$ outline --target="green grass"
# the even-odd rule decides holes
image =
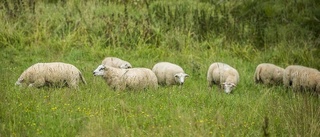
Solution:
[[[299,64],[319,69],[319,46],[306,28],[298,28],[299,34],[291,33],[296,28],[270,21],[264,33],[266,38],[264,45],[256,45],[256,34],[246,17],[240,24],[247,26],[243,32],[223,25],[226,14],[230,14],[228,20],[238,20],[228,11],[238,7],[236,2],[232,1],[224,5],[228,10],[224,11],[222,5],[210,6],[210,2],[203,1],[199,4],[192,0],[186,2],[180,1],[176,3],[164,3],[160,1],[149,1],[149,10],[143,1],[138,1],[137,5],[128,2],[127,7],[128,13],[124,13],[125,5],[121,2],[84,2],[75,0],[66,2],[50,3],[37,2],[35,13],[26,12],[14,17],[6,14],[5,9],[1,9],[0,30],[0,61],[2,65],[0,69],[0,136],[112,136],[264,136],[264,130],[271,136],[320,136],[320,119],[319,98],[305,93],[295,93],[281,86],[267,86],[254,83],[253,78],[255,68],[258,64],[266,62],[273,63],[282,67],[293,64]],[[168,61],[181,65],[190,76],[181,90],[177,86],[170,87],[161,87],[157,90],[151,90],[134,92],[128,91],[118,92],[112,91],[101,77],[93,77],[92,72],[106,56],[116,56],[128,61],[135,67],[145,67],[150,68],[159,61]],[[13,85],[23,71],[33,64],[39,62],[52,62],[59,61],[73,64],[81,70],[88,84],[80,86],[78,90],[66,88],[21,88]],[[210,91],[207,86],[206,77],[207,68],[214,62],[224,62],[236,68],[240,74],[240,82],[232,94],[226,94],[215,87]],[[212,11],[222,20],[208,21],[211,15],[206,14],[203,22],[217,27],[206,26],[210,31],[200,31],[199,24],[191,18],[196,16],[195,7],[208,12]],[[277,28],[279,32],[277,42],[267,40],[275,38],[274,32],[269,30]],[[310,13],[306,11],[294,13],[305,14]],[[164,11],[164,15],[159,14],[157,10]],[[243,33],[243,38],[236,38]],[[187,18],[182,18],[185,13]]]

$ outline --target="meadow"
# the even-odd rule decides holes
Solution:
[[[116,0],[104,1],[94,0],[86,2],[79,0],[47,0],[43,1],[27,0],[1,1],[0,16],[0,59],[2,65],[0,69],[0,137],[15,136],[76,136],[80,137],[101,136],[320,136],[320,101],[318,97],[305,92],[294,92],[281,86],[268,86],[254,83],[253,78],[255,68],[258,64],[268,62],[283,67],[294,64],[320,69],[320,49],[319,2],[315,0],[279,1],[265,0],[235,0],[228,1],[194,0],[161,1],[155,0]],[[128,61],[135,67],[152,68],[157,62],[166,61],[178,64],[190,75],[181,89],[176,86],[168,87],[160,87],[156,90],[115,92],[109,88],[101,77],[93,77],[92,72],[106,56],[114,56]],[[78,90],[66,88],[22,88],[14,85],[21,73],[31,65],[40,62],[58,62],[71,63],[82,71],[88,84],[81,84]],[[236,68],[240,74],[240,82],[232,94],[226,94],[215,87],[210,91],[207,86],[206,77],[207,70],[212,62],[224,62]]]

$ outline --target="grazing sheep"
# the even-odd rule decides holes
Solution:
[[[293,77],[292,80],[292,87],[294,91],[310,91],[314,93],[319,93],[320,91],[318,87],[319,87],[320,81],[320,73],[318,70],[311,68],[305,68],[297,71],[297,73],[296,77]]]
[[[282,83],[283,82],[283,78],[284,68],[282,68],[273,64],[267,63],[261,63],[263,64],[259,64],[256,68],[256,70],[254,74],[254,81],[257,83],[261,82],[262,83],[268,85],[278,85]]]
[[[296,65],[290,65],[286,67],[284,71],[283,78],[283,82],[284,86],[288,88],[288,87],[292,87],[293,83],[294,85],[293,80],[294,78],[299,77],[304,70],[317,71],[318,71],[317,69],[309,68],[304,66]]]
[[[16,82],[15,84],[18,85],[22,85],[26,84],[30,87],[41,87],[46,85],[53,86],[63,86],[67,85],[69,87],[74,88],[78,87],[79,80],[81,79],[81,81],[85,84],[87,83],[86,82],[83,76],[79,70],[74,66],[70,64],[59,62],[53,62],[51,63],[37,63],[31,66],[23,72]]]
[[[167,62],[160,62],[156,64],[155,64],[152,70],[154,72],[158,79],[158,83],[161,85],[180,85],[180,86],[184,84],[185,78],[189,76],[189,75],[185,73],[183,69],[179,66],[175,64]]]
[[[211,64],[208,70],[207,75],[207,80],[209,88],[212,88],[213,84],[215,84],[219,86],[220,88],[224,88],[224,90],[226,93],[230,93],[233,89],[238,84],[239,80],[239,74],[237,70],[230,66],[224,63],[217,62],[212,64]]]
[[[110,87],[115,90],[120,90],[120,91],[128,89],[131,90],[139,90],[143,89],[150,88],[156,89],[158,87],[158,83],[156,75],[149,69],[145,68],[139,68],[121,69],[103,65],[99,65],[98,67],[93,73],[94,76],[102,76]]]
[[[132,65],[128,62],[118,58],[114,57],[107,57],[102,61],[102,65],[107,65],[112,67],[125,69],[132,68]]]

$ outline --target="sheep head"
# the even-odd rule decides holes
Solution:
[[[174,75],[175,79],[175,81],[181,85],[183,85],[186,77],[189,77],[189,75],[184,73],[178,73]]]
[[[237,86],[233,83],[227,82],[226,82],[222,83],[222,84],[225,92],[229,94],[230,92],[231,94],[231,90],[232,91],[234,87],[235,87]]]
[[[93,75],[96,76],[103,76],[104,74],[104,72],[106,68],[107,67],[103,65],[99,65],[93,72]]]
[[[131,68],[131,65],[130,65],[126,63],[119,66],[119,68],[123,69],[127,69]]]
[[[18,78],[18,79],[15,84],[16,85],[21,86],[24,80],[23,78]]]

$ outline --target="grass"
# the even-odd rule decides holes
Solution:
[[[274,22],[279,29],[280,36],[278,42],[273,41],[264,45],[255,45],[255,35],[249,25],[243,33],[247,39],[237,39],[237,36],[230,36],[233,28],[229,30],[227,26],[216,28],[208,26],[213,31],[200,31],[198,22],[189,18],[196,17],[193,5],[196,1],[191,0],[187,2],[165,3],[158,1],[149,1],[149,10],[141,0],[135,4],[128,2],[127,7],[128,12],[123,11],[126,6],[121,2],[101,2],[97,1],[89,2],[73,1],[53,3],[37,2],[34,14],[27,12],[16,17],[12,17],[1,11],[0,32],[0,60],[2,64],[0,71],[0,136],[77,136],[81,137],[94,136],[269,136],[320,136],[319,99],[307,93],[295,93],[281,86],[267,86],[254,83],[253,76],[256,66],[261,63],[268,62],[284,67],[291,64],[299,64],[319,69],[319,49],[315,40],[302,37],[309,35],[304,27],[299,30],[303,35],[292,33],[292,28]],[[159,61],[168,61],[181,65],[190,76],[181,90],[177,86],[170,87],[161,87],[157,90],[153,90],[134,92],[127,91],[121,92],[114,92],[108,87],[101,77],[93,77],[92,72],[106,56],[116,56],[128,61],[135,67],[145,67],[150,68]],[[52,62],[59,61],[73,64],[81,70],[85,77],[88,85],[81,85],[77,91],[67,88],[22,88],[14,86],[15,81],[25,69],[37,62]],[[238,69],[240,76],[240,81],[233,94],[228,95],[222,92],[216,87],[208,91],[206,80],[206,73],[209,65],[214,62],[225,62]],[[209,2],[202,1],[197,7],[204,18],[203,23],[210,23],[210,15],[201,13],[202,6],[206,12],[214,11],[222,20],[225,14],[223,8],[217,5],[210,9]],[[235,9],[237,4],[231,2],[224,5],[230,10]],[[273,37],[274,32],[269,32],[269,27],[265,32],[269,40]],[[162,17],[157,10],[166,12]],[[230,15],[229,20],[238,20]],[[186,14],[185,20],[180,14]],[[170,19],[178,23],[177,27]],[[223,20],[212,22],[218,24]],[[190,8],[178,7],[184,5]],[[217,36],[216,31],[221,31]]]

